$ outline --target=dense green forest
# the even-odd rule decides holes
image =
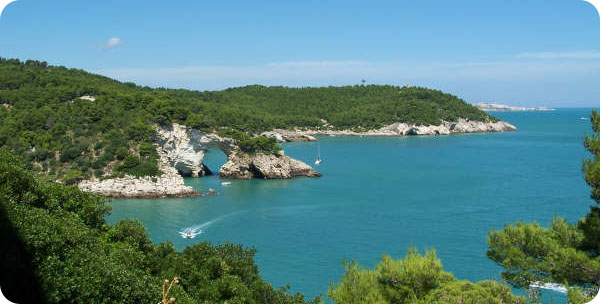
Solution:
[[[179,278],[180,283],[173,288],[170,294],[179,303],[305,303],[302,294],[288,295],[285,289],[275,289],[260,277],[253,258],[255,250],[232,244],[213,246],[205,242],[177,251],[171,243],[153,244],[143,226],[138,221],[124,220],[112,226],[105,224],[104,216],[109,210],[105,198],[80,191],[77,187],[42,181],[24,168],[19,158],[5,151],[0,153],[0,224],[3,247],[0,251],[0,271],[2,291],[8,298],[19,303],[157,303],[161,297],[161,285],[164,279]]]
[[[179,281],[168,294],[179,303],[306,303],[302,294],[289,295],[285,289],[276,289],[261,279],[253,260],[254,250],[231,244],[215,246],[203,242],[178,252],[171,243],[153,244],[138,221],[124,220],[112,226],[105,223],[104,216],[111,210],[103,197],[80,191],[77,187],[42,180],[25,167],[21,158],[3,149],[0,153],[0,231],[4,245],[0,253],[0,283],[6,296],[20,303],[154,303],[161,298],[161,285],[164,279],[177,277]],[[569,285],[569,304],[584,304],[597,289],[600,282],[599,241],[600,220],[598,207],[592,207],[590,212],[575,225],[556,217],[548,229],[535,224],[519,223],[499,231],[490,231],[488,256],[506,269],[502,277],[513,286],[528,288],[531,282],[562,282]],[[353,261],[344,263],[346,272],[337,285],[332,283],[327,296],[337,303],[440,303],[525,303],[525,298],[513,295],[508,287],[492,281],[474,283],[458,280],[443,270],[441,262],[431,250],[423,256],[412,248],[404,259],[395,260],[385,254],[374,270],[365,269]],[[585,145],[594,157],[585,161],[583,168],[586,180],[592,188],[592,198],[600,201],[600,115],[594,112],[592,118],[594,134],[586,138]],[[539,303],[534,296],[526,303]]]
[[[140,222],[126,220],[110,226],[103,219],[110,209],[105,198],[80,191],[75,187],[49,181],[44,176],[59,178],[67,184],[92,176],[106,177],[106,168],[112,168],[112,174],[158,175],[154,125],[176,122],[235,138],[249,152],[276,152],[278,148],[271,140],[252,135],[271,128],[320,127],[323,119],[339,128],[373,128],[397,121],[429,124],[461,117],[482,120],[495,119],[450,95],[422,88],[401,88],[389,86],[364,86],[317,88],[292,88],[252,86],[215,92],[155,89],[119,82],[79,70],[48,66],[44,62],[1,59],[0,67],[0,226],[4,243],[0,258],[3,292],[26,302],[71,303],[156,303],[161,297],[161,285],[165,279],[180,278],[169,294],[182,303],[306,303],[302,294],[289,295],[285,289],[276,289],[261,278],[253,259],[255,250],[232,244],[216,246],[203,242],[178,252],[170,243],[153,244]],[[548,227],[522,222],[489,232],[487,256],[504,268],[502,278],[515,287],[528,288],[533,281],[568,284],[570,303],[582,303],[600,287],[600,207],[594,206],[575,224],[558,217],[554,218]],[[459,281],[445,271],[432,250],[422,255],[412,249],[404,259],[395,260],[387,256],[372,271],[352,262],[345,263],[346,273],[338,283],[331,285],[328,296],[337,303],[478,303],[475,299],[485,298],[487,303],[523,303],[523,298],[512,295],[509,288],[498,283]],[[594,111],[591,118],[593,132],[583,143],[592,156],[583,162],[584,178],[591,187],[591,197],[600,205],[600,115]]]
[[[275,128],[309,127],[318,128],[323,126],[323,119],[336,128],[362,130],[377,128],[397,121],[422,124],[439,124],[442,120],[453,121],[462,118],[485,121],[496,119],[452,95],[424,88],[405,88],[379,85],[309,88],[267,87],[256,85],[217,91],[197,91],[142,87],[131,83],[124,83],[76,69],[70,69],[60,66],[48,66],[46,62],[0,59],[0,147],[7,147],[18,155],[24,155],[27,167],[68,184],[92,177],[105,178],[127,174],[142,176],[161,175],[157,167],[157,156],[152,144],[155,134],[155,126],[176,122],[206,131],[226,132],[236,135],[241,147],[249,152],[276,153],[279,149],[275,141],[254,135]]]
[[[345,273],[340,282],[336,285],[332,283],[328,292],[328,296],[337,303],[344,304],[388,304],[395,303],[418,304],[454,304],[458,303],[515,304],[526,304],[525,297],[513,295],[509,287],[501,283],[493,281],[484,281],[476,283],[458,280],[450,273],[443,271],[442,262],[436,257],[435,250],[427,251],[424,256],[419,254],[416,249],[410,249],[406,257],[402,259],[394,260],[390,256],[384,255],[381,262],[372,270],[363,268],[354,261],[344,263]]]
[[[76,187],[41,180],[24,167],[20,158],[7,151],[0,151],[0,233],[4,246],[0,252],[0,283],[6,296],[18,303],[157,303],[161,296],[161,285],[165,279],[178,278],[179,283],[175,285],[169,294],[178,303],[254,303],[259,304],[279,303],[322,303],[320,298],[306,302],[302,294],[288,294],[286,288],[276,289],[261,278],[253,258],[255,250],[232,244],[213,246],[205,242],[177,251],[170,242],[154,244],[139,221],[123,220],[114,225],[108,225],[103,218],[110,210],[105,198],[81,191]],[[413,249],[405,259],[395,260],[385,256],[375,271],[360,270],[356,263],[347,263],[345,275],[337,287],[332,286],[328,296],[337,303],[436,303],[445,304],[458,303],[456,299],[468,299],[472,302],[481,297],[488,303],[524,303],[523,298],[512,295],[509,288],[494,282],[473,283],[457,280],[449,273],[445,272],[432,250],[422,257]]]
[[[177,278],[178,284],[174,284],[167,297],[175,299],[171,303],[253,303],[260,304],[279,303],[323,303],[321,298],[306,302],[302,293],[288,294],[286,288],[276,289],[261,278],[253,259],[255,250],[232,244],[214,246],[204,241],[178,252],[170,242],[154,244],[139,221],[123,220],[114,225],[108,225],[103,218],[110,210],[105,198],[81,191],[77,187],[42,180],[24,167],[21,159],[10,152],[0,151],[0,233],[4,246],[0,252],[0,284],[5,295],[16,303],[157,303],[161,297],[161,286],[165,279]],[[422,255],[412,248],[404,259],[395,260],[385,254],[374,270],[365,269],[353,261],[344,263],[346,272],[337,285],[331,284],[328,294],[330,299],[339,304],[385,304],[389,303],[436,304],[474,303],[524,304],[526,298],[512,294],[510,288],[499,282],[485,281],[474,283],[458,280],[450,273],[444,271],[441,262],[432,250]],[[573,299],[583,298],[580,293],[573,293]]]

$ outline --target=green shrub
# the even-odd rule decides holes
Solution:
[[[94,150],[98,151],[99,150],[103,148],[104,146],[104,142],[102,141],[97,141],[94,145]]]
[[[159,170],[157,161],[152,159],[142,160],[136,156],[128,155],[124,160],[121,165],[117,167],[117,171],[122,173],[140,177],[143,176],[159,176],[163,173]]]
[[[60,161],[64,163],[64,162],[68,162],[73,160],[80,156],[81,155],[81,151],[76,147],[71,147],[61,152],[60,157]]]
[[[524,298],[512,294],[510,288],[499,283],[488,281],[474,283],[456,280],[452,274],[443,271],[442,263],[436,256],[435,251],[426,251],[425,255],[420,255],[416,249],[410,249],[406,257],[402,259],[394,260],[390,256],[384,255],[381,262],[377,264],[375,270],[363,269],[355,262],[343,262],[346,272],[337,285],[332,282],[327,295],[336,303],[349,304],[375,303],[380,304],[394,303],[421,304],[489,303],[522,304],[526,303]]]
[[[118,160],[124,160],[129,154],[129,150],[126,148],[128,147],[120,147],[116,150],[115,155]]]
[[[108,162],[113,160],[115,159],[115,155],[113,151],[109,149],[106,149],[101,156],[100,159],[102,161]]]
[[[259,153],[276,154],[281,151],[281,147],[277,143],[276,138],[262,136],[258,136],[250,139],[246,139],[237,143],[242,151],[250,153]]]
[[[35,158],[38,161],[43,161],[47,159],[50,155],[49,151],[43,148],[39,148],[34,152]]]
[[[103,177],[104,173],[105,172],[101,169],[97,169],[95,170],[94,171],[94,176],[98,178],[99,178]]]
[[[141,157],[146,158],[154,158],[158,157],[158,155],[155,147],[152,143],[146,142],[142,142],[139,147],[139,153]]]
[[[93,162],[92,161],[91,167],[94,169],[100,169],[106,167],[107,164],[106,161],[100,159]]]
[[[62,179],[63,183],[67,184],[65,185],[70,185],[75,184],[82,180],[82,175],[83,175],[81,171],[77,169],[69,169],[67,171]]]

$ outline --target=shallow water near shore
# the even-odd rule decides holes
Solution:
[[[488,230],[502,228],[504,224],[519,221],[537,221],[546,227],[555,214],[574,222],[584,214],[593,203],[581,172],[582,159],[588,156],[582,145],[584,134],[592,132],[589,117],[592,109],[562,109],[551,112],[497,112],[492,114],[520,128],[517,132],[400,138],[320,137],[321,155],[325,162],[316,168],[324,177],[315,179],[231,181],[231,185],[223,186],[218,176],[186,180],[187,184],[205,192],[212,187],[220,193],[211,197],[164,199],[113,200],[113,212],[107,219],[110,224],[124,218],[139,218],[147,228],[155,242],[172,241],[178,249],[202,241],[239,243],[257,248],[256,260],[262,276],[276,287],[290,284],[293,290],[304,293],[309,297],[325,294],[331,280],[337,281],[343,273],[342,259],[352,258],[369,268],[379,261],[383,252],[398,258],[404,256],[409,247],[415,246],[419,249],[435,248],[447,271],[452,272],[457,278],[470,280],[499,279],[501,269],[486,257],[486,238]],[[285,154],[312,164],[317,154],[317,142],[284,144]],[[215,171],[226,161],[222,152],[210,151],[205,162]],[[201,233],[192,239],[181,238],[179,230],[200,226]]]

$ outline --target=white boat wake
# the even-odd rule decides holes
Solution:
[[[562,284],[554,283],[535,282],[530,284],[531,289],[532,288],[536,288],[541,289],[552,290],[561,293],[566,294],[568,291],[566,286]]]
[[[190,238],[190,239],[194,238],[198,235],[202,233],[202,231],[201,229],[197,230],[196,230],[188,228],[185,229],[177,232],[184,238]]]
[[[241,211],[237,211],[239,212],[235,212],[225,215],[219,217],[201,224],[185,228],[177,232],[184,238],[188,238],[192,239],[201,234],[205,231],[202,231],[207,228],[213,224],[222,220],[228,217],[230,217],[240,213]]]

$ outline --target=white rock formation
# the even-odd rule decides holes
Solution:
[[[164,174],[159,177],[136,177],[128,175],[124,177],[104,180],[93,179],[80,182],[78,187],[82,190],[113,197],[166,197],[197,196],[201,195],[185,184],[182,176],[202,176],[210,172],[202,162],[206,149],[220,149],[228,156],[228,162],[222,166],[220,173],[223,177],[243,179],[259,178],[270,179],[279,179],[303,176],[316,177],[322,175],[304,163],[286,156],[282,152],[278,155],[257,153],[253,155],[241,152],[233,139],[221,137],[215,134],[210,134],[176,124],[169,127],[158,127],[157,132],[157,151],[159,155],[159,168]]]
[[[102,180],[94,179],[82,181],[78,185],[81,190],[87,191],[106,196],[113,197],[139,198],[142,197],[172,197],[199,196],[200,194],[196,193],[193,188],[184,184],[184,180],[177,170],[171,166],[162,148],[158,147],[157,150],[160,156],[159,163],[159,169],[164,173],[159,177],[137,177],[128,175],[124,176],[126,177]]]
[[[97,99],[93,96],[88,95],[84,95],[78,98],[81,98],[79,99],[91,101],[95,101]]]
[[[282,179],[303,176],[315,177],[321,174],[302,162],[288,157],[283,154],[277,155],[259,153],[250,155],[239,150],[234,140],[203,132],[174,123],[170,128],[158,128],[158,143],[165,152],[170,165],[176,168],[180,173],[185,174],[191,171],[191,176],[201,176],[207,169],[202,163],[205,151],[212,148],[222,150],[227,156],[228,160],[220,170],[220,176],[228,178],[249,179],[253,178],[276,179]],[[272,133],[272,137],[282,134],[281,141],[289,141],[289,137],[298,140],[317,140],[313,137],[283,130],[277,130],[283,133]]]
[[[184,126],[174,124],[170,127],[161,127],[157,129],[158,138],[157,142],[162,148],[171,166],[177,169],[181,175],[194,177],[210,175],[210,170],[202,163],[206,150],[213,148],[220,149],[226,154],[235,149],[236,147],[231,139],[226,138],[222,138],[214,134],[209,134]]]
[[[228,157],[228,162],[221,167],[220,175],[225,178],[248,179],[258,178],[267,179],[287,179],[301,176],[310,177],[320,177],[321,174],[305,163],[287,156],[282,152],[277,155],[259,153],[252,155],[237,151]]]
[[[547,107],[541,106],[543,107],[522,107],[510,106],[501,104],[491,103],[480,102],[473,105],[475,106],[481,110],[486,111],[553,111],[556,109],[552,109]]]
[[[397,137],[413,135],[446,135],[460,133],[504,132],[507,131],[513,131],[518,128],[504,121],[491,122],[486,122],[463,119],[462,118],[455,122],[450,122],[444,121],[439,125],[421,125],[401,123],[400,122],[389,125],[379,129],[360,132],[349,130],[336,130],[332,127],[324,129],[304,129],[296,128],[295,132],[288,131],[286,132],[296,133],[296,136],[313,136],[324,135],[347,136],[370,136]],[[266,135],[271,134],[277,134],[278,132],[274,131],[269,133],[262,133]],[[292,135],[285,138],[290,139],[294,138]]]
[[[312,141],[316,141],[317,139],[310,135],[304,134],[300,134],[296,132],[280,129],[275,129],[268,132],[264,132],[261,134],[262,136],[271,137],[275,138],[279,143],[286,142],[291,142]]]

